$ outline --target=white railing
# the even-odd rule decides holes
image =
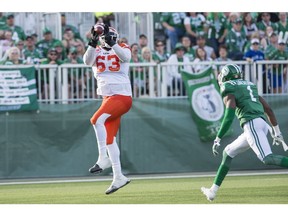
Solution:
[[[235,63],[242,67],[244,79],[249,80],[257,84],[258,90],[260,95],[278,95],[288,95],[288,77],[287,75],[288,61],[262,61],[251,63],[246,61],[228,62],[211,62],[190,63],[186,64],[180,63],[176,64],[162,63],[158,64],[154,63],[130,63],[130,76],[133,93],[133,97],[165,98],[168,97],[187,97],[183,84],[175,82],[171,85],[169,78],[169,70],[173,67],[191,67],[193,73],[197,73],[194,69],[203,66],[212,66],[216,76],[222,66],[228,63]],[[97,83],[93,75],[91,67],[81,64],[64,64],[59,66],[55,65],[35,65],[38,93],[38,101],[54,103],[56,102],[67,103],[71,102],[91,100],[101,98],[96,94]],[[25,67],[27,66],[0,66],[0,69]],[[282,87],[276,86],[280,82],[279,79],[282,79]]]

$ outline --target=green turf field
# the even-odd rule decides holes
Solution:
[[[201,185],[207,187],[211,185],[214,177],[199,177],[156,179],[147,179],[141,180],[131,178],[131,183],[111,195],[107,195],[104,193],[112,181],[83,182],[71,183],[52,183],[9,185],[0,185],[0,203],[3,204],[213,204],[280,204],[288,204],[288,177],[285,173],[280,175],[235,176],[227,176],[218,193],[216,200],[212,202],[208,202],[200,190]]]

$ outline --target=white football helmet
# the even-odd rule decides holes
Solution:
[[[109,34],[108,32],[109,36],[113,39],[111,40],[114,40],[116,44],[117,43],[119,39],[119,35],[117,31],[117,30],[112,27],[109,27]],[[105,39],[105,35],[101,35],[103,36],[99,36],[99,40],[102,47],[105,47],[110,49],[111,47],[106,43]]]

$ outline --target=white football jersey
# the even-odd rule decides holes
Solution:
[[[112,49],[108,51],[99,46],[93,48],[89,46],[85,53],[83,57],[84,63],[88,65],[92,65],[93,74],[97,81],[97,94],[104,96],[110,96],[115,94],[132,96],[131,84],[129,76],[129,67],[131,56],[131,51],[128,45],[124,44],[115,44]]]

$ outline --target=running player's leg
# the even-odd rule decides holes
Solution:
[[[213,185],[209,188],[202,187],[201,190],[206,196],[209,201],[211,201],[215,199],[216,195],[217,192],[228,172],[230,168],[231,164],[233,158],[239,154],[249,149],[250,147],[244,134],[243,132],[236,140],[235,140],[230,144],[226,146],[226,147],[223,151],[223,156],[222,161],[219,167],[216,175],[214,179]]]
[[[249,144],[257,156],[264,164],[269,165],[275,165],[283,167],[288,167],[288,157],[283,157],[285,156],[273,154],[268,140],[267,137],[268,129],[268,125],[263,119],[259,118],[248,122],[248,124],[244,126],[244,131],[247,135]]]

